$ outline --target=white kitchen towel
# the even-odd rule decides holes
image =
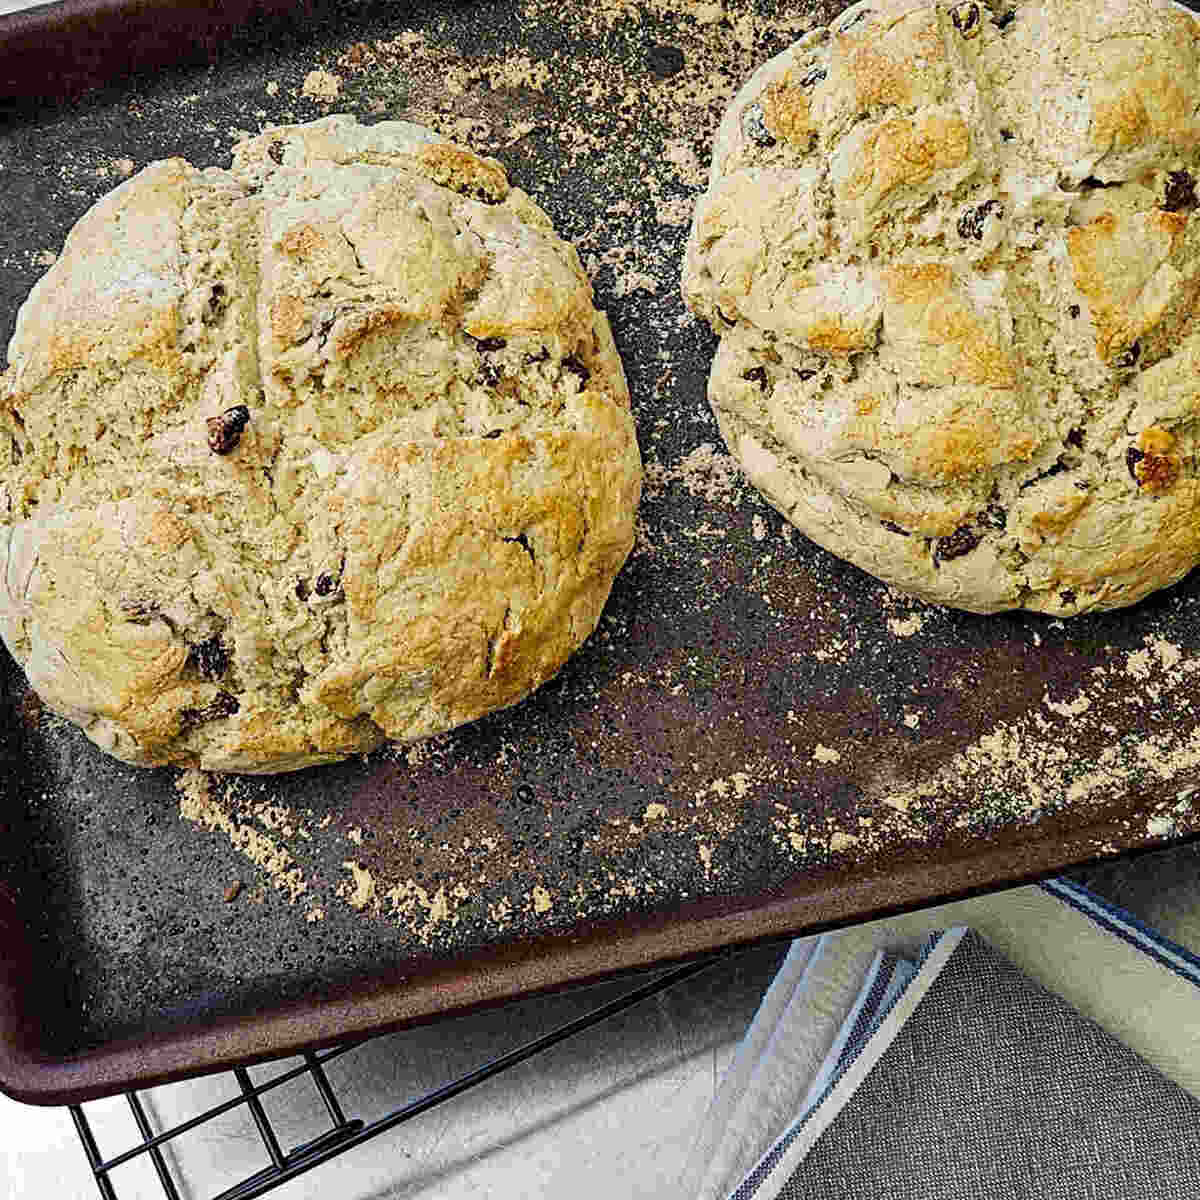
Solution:
[[[699,1186],[700,1168],[726,1171],[726,1159],[736,1161],[739,1147],[761,1145],[773,1132],[783,1127],[796,1105],[792,1080],[798,1075],[813,1075],[818,1063],[804,1039],[794,1037],[787,1018],[801,1009],[792,1003],[797,989],[806,986],[805,973],[820,939],[816,936],[793,941],[762,1001],[723,1078],[687,1162],[697,1173],[681,1182],[688,1196]]]
[[[824,1068],[827,1082],[852,1034],[851,1012],[863,1002],[863,982],[875,963],[882,970],[881,947],[916,960],[930,930],[968,923],[1007,961],[1133,1049],[1158,1072],[1200,1097],[1200,999],[1193,957],[1073,883],[1054,881],[848,929],[807,942],[797,977],[777,980],[771,991],[788,997],[785,1007],[763,1005],[746,1041],[764,1049],[755,1062],[737,1061],[723,1082],[680,1185],[680,1197],[708,1200],[730,1196],[824,1088],[816,1080]]]

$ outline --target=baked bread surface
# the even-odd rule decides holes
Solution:
[[[721,335],[708,389],[724,437],[749,477],[777,509],[811,539],[876,576],[925,599],[983,613],[1020,607],[1063,615],[1127,605],[1183,577],[1200,559],[1200,487],[1194,462],[1200,399],[1200,233],[1195,186],[1200,174],[1200,26],[1186,10],[1150,0],[930,3],[926,0],[864,0],[759,68],[735,98],[715,139],[709,185],[695,211],[683,272],[684,299]]]
[[[22,306],[0,385],[0,564],[0,633],[43,701],[123,761],[245,772],[284,771],[438,733],[520,700],[555,673],[593,629],[631,543],[642,474],[622,365],[574,249],[555,235],[544,211],[508,181],[502,166],[401,121],[361,127],[351,117],[337,116],[263,133],[235,148],[232,170],[198,169],[180,158],[152,164],[103,198],[72,229],[60,256]]]

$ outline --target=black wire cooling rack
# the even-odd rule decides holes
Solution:
[[[107,1200],[120,1200],[111,1173],[123,1165],[147,1155],[167,1200],[181,1200],[181,1191],[163,1152],[164,1146],[243,1106],[248,1110],[259,1132],[268,1162],[265,1167],[210,1200],[247,1200],[257,1197],[410,1120],[546,1050],[702,972],[728,956],[723,953],[666,972],[451,1081],[369,1123],[347,1117],[324,1068],[326,1063],[364,1044],[365,1038],[303,1056],[303,1065],[288,1069],[264,1082],[254,1083],[245,1067],[233,1068],[240,1095],[155,1134],[142,1098],[136,1090],[124,1094],[142,1140],[106,1160],[102,1157],[84,1105],[70,1106],[70,1112],[101,1195]],[[261,1100],[263,1095],[307,1074],[323,1102],[330,1122],[329,1131],[286,1152]]]

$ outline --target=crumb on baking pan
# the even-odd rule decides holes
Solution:
[[[179,799],[180,816],[208,830],[225,834],[234,848],[264,873],[269,882],[293,903],[307,891],[308,886],[302,871],[290,851],[278,841],[250,823],[235,819],[230,798],[230,784],[220,785],[207,773],[194,769],[179,772],[175,784]]]
[[[340,95],[342,83],[341,77],[325,70],[318,69],[309,72],[305,77],[302,87],[302,94],[306,97],[328,103],[334,102]]]

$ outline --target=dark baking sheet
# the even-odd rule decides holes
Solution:
[[[245,26],[214,65],[128,79],[76,100],[10,104],[0,123],[0,338],[9,338],[17,306],[79,215],[129,169],[177,153],[200,165],[225,165],[237,131],[339,111],[422,120],[498,156],[583,252],[626,363],[648,475],[640,538],[595,635],[559,676],[521,706],[419,747],[273,779],[217,779],[121,767],[39,707],[6,655],[0,674],[0,744],[7,786],[0,817],[0,1087],[23,1098],[52,1104],[202,1071],[733,944],[814,929],[1014,881],[1200,831],[1191,796],[1199,778],[1200,575],[1131,610],[1064,622],[1024,614],[981,618],[911,602],[805,542],[745,486],[724,451],[704,398],[712,336],[685,315],[677,290],[678,263],[710,138],[731,86],[833,8],[622,0],[571,7],[525,2],[309,7],[288,26]],[[336,103],[303,96],[305,75],[319,68],[341,77]]]

